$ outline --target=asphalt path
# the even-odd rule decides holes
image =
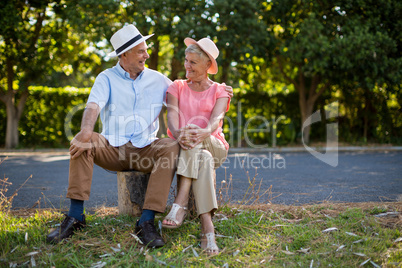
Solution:
[[[260,202],[267,203],[295,205],[320,203],[325,201],[342,202],[393,202],[402,200],[402,151],[352,151],[350,152],[340,152],[338,156],[338,164],[335,168],[323,162],[307,152],[263,153],[252,153],[230,154],[223,166],[217,169],[217,188],[228,185],[223,191],[225,200],[234,203],[248,200],[253,201],[258,196]],[[17,190],[17,196],[13,197],[12,209],[33,207],[69,209],[69,200],[65,198],[68,185],[69,156],[66,152],[54,153],[14,154],[0,153],[0,161],[8,157],[0,166],[0,175],[12,184],[7,186],[6,196],[10,196]],[[117,206],[117,182],[116,175],[95,165],[90,200],[85,203],[86,208],[94,208],[102,206]],[[254,196],[252,189],[249,185],[254,185]],[[172,193],[169,200],[170,204],[173,199]],[[175,187],[175,179],[171,188]],[[272,186],[264,195],[263,193]]]

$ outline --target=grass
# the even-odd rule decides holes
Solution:
[[[118,215],[117,208],[102,208],[87,217],[88,227],[75,235],[69,240],[58,245],[53,245],[45,243],[45,237],[49,230],[62,220],[63,216],[60,212],[52,210],[33,210],[0,212],[0,267],[31,267],[35,265],[39,267],[104,267],[153,267],[166,266],[185,267],[189,266],[200,267],[356,267],[368,260],[363,266],[370,267],[402,267],[402,243],[397,240],[402,236],[401,231],[402,224],[401,217],[402,203],[359,203],[345,204],[327,203],[317,205],[295,206],[266,205],[246,206],[233,206],[227,205],[221,208],[214,219],[217,235],[217,242],[222,250],[219,256],[209,257],[203,254],[199,246],[200,229],[199,220],[188,218],[179,230],[163,230],[163,236],[168,243],[162,249],[148,249],[139,244],[132,235],[135,219],[129,216]],[[337,227],[334,231],[322,232],[330,227]],[[398,212],[379,217],[388,212]]]
[[[11,202],[16,193],[6,197],[7,188],[10,184],[7,178],[0,179],[0,267],[162,267],[318,267],[402,267],[402,202],[384,203],[334,203],[326,202],[314,205],[290,206],[269,204],[272,197],[271,187],[263,192],[255,178],[248,177],[250,185],[245,194],[242,204],[233,205],[231,201],[232,177],[228,178],[218,190],[218,199],[220,207],[214,218],[217,245],[222,249],[219,255],[211,257],[205,255],[199,247],[200,229],[200,221],[190,216],[178,230],[163,230],[163,236],[167,243],[165,247],[158,249],[149,249],[142,246],[133,234],[134,230],[135,218],[118,214],[117,208],[102,207],[87,214],[87,228],[77,233],[71,238],[57,245],[47,244],[45,239],[50,230],[59,224],[65,216],[58,210],[44,209],[11,210]],[[156,221],[162,221],[162,214]]]

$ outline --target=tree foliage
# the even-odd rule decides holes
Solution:
[[[7,118],[6,148],[12,148],[18,145],[18,124],[24,109],[25,104],[29,94],[28,88],[30,85],[47,84],[57,81],[58,85],[67,85],[62,81],[67,81],[69,76],[78,72],[85,74],[100,70],[95,68],[101,64],[100,56],[93,52],[96,47],[95,42],[106,38],[99,34],[102,26],[110,31],[110,27],[104,27],[105,20],[100,19],[108,14],[110,6],[105,6],[96,1],[68,1],[54,0],[41,1],[9,0],[0,3],[0,98],[6,106]],[[74,80],[69,82],[82,82],[85,76],[76,75]],[[89,12],[92,17],[87,17],[88,9],[94,12]],[[86,13],[81,8],[83,3]],[[107,1],[111,3],[115,1]]]
[[[134,23],[143,35],[156,33],[148,42],[150,49],[149,67],[160,71],[173,79],[184,78],[183,58],[185,46],[183,41],[186,36],[198,39],[209,36],[221,50],[218,60],[219,72],[212,79],[235,86],[235,95],[228,115],[236,128],[242,128],[241,123],[258,115],[268,120],[254,120],[250,125],[263,131],[250,134],[254,142],[264,144],[268,141],[272,144],[274,134],[283,140],[277,144],[295,141],[296,133],[301,137],[303,122],[317,109],[321,109],[334,100],[340,101],[340,111],[339,122],[347,129],[353,129],[353,135],[345,135],[344,139],[369,141],[370,137],[391,143],[391,136],[398,137],[402,129],[401,116],[401,51],[402,5],[400,1],[326,0],[315,1],[311,0],[233,0],[195,1],[153,0],[123,1],[109,0],[9,0],[0,3],[0,97],[7,113],[7,129],[6,148],[18,145],[18,123],[29,94],[28,87],[32,85],[63,86],[91,86],[96,74],[116,63],[105,55],[112,50],[109,40],[113,33],[124,25]],[[311,134],[314,139],[325,139],[325,131],[314,125]],[[269,131],[265,131],[267,123],[282,117],[282,125],[274,131],[272,124]],[[248,136],[237,131],[230,131],[239,142]],[[310,141],[310,125],[304,129],[304,141]],[[160,132],[167,133],[163,127]]]
[[[346,88],[345,83],[349,85],[347,89],[363,89],[367,91],[373,90],[377,85],[399,85],[401,80],[401,56],[397,49],[400,44],[400,35],[393,26],[401,12],[401,4],[396,1],[354,1],[350,0],[336,1],[313,1],[309,0],[291,1],[277,1],[273,0],[266,4],[264,14],[267,24],[271,26],[269,30],[270,34],[275,37],[275,43],[271,48],[275,56],[271,66],[277,69],[280,76],[275,76],[294,85],[299,95],[299,102],[302,123],[311,115],[318,99],[325,91],[332,90],[338,85],[341,90]],[[304,140],[308,142],[309,126],[304,131]]]
[[[46,9],[49,3],[46,1],[30,1],[13,0],[1,2],[0,11],[0,34],[1,38],[0,49],[1,53],[0,62],[0,72],[1,76],[0,85],[0,99],[6,104],[7,114],[7,130],[6,147],[11,148],[18,145],[18,122],[21,116],[28,94],[28,87],[33,81],[38,80],[43,76],[51,63],[51,56],[56,48],[53,37],[59,34],[53,25],[58,25],[58,21],[48,20],[49,16]],[[22,92],[21,97],[16,101],[16,92],[19,88]]]

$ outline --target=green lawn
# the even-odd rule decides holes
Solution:
[[[63,215],[56,211],[45,210],[27,211],[15,211],[3,210],[0,215],[0,267],[9,267],[158,267],[162,266],[177,267],[323,267],[402,267],[402,202],[396,203],[359,203],[355,204],[329,203],[301,206],[260,205],[256,206],[241,206],[225,205],[217,212],[214,222],[218,236],[217,243],[222,251],[218,256],[209,257],[203,253],[199,246],[200,228],[199,220],[188,217],[182,227],[176,230],[163,230],[163,236],[167,243],[165,247],[158,249],[148,249],[139,244],[133,235],[135,218],[118,215],[116,208],[101,208],[86,216],[88,227],[63,243],[56,245],[46,244],[45,237],[49,230],[63,219]]]

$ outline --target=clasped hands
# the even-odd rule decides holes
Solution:
[[[178,131],[179,136],[178,136],[177,140],[182,148],[186,150],[194,148],[197,145],[202,142],[208,137],[209,137],[211,133],[208,129],[205,129],[193,124],[189,124],[184,127],[180,128]]]

